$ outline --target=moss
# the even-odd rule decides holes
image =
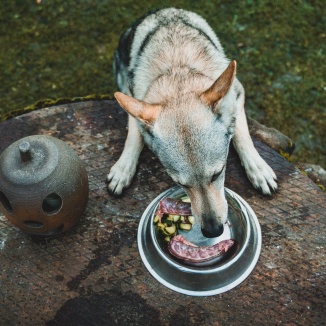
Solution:
[[[14,110],[0,117],[0,121],[4,121],[17,116],[20,115],[36,110],[49,107],[65,104],[77,102],[91,101],[98,100],[112,100],[114,96],[106,95],[99,95],[93,94],[83,97],[77,97],[70,99],[66,98],[56,99],[57,100],[50,99],[46,99],[38,101],[37,102],[22,109]]]
[[[325,186],[324,186],[321,184],[316,184],[321,190],[325,192]]]
[[[281,155],[286,159],[289,161],[291,161],[291,155],[287,152],[285,152],[281,150],[279,152],[280,156]]]
[[[291,160],[305,161],[325,166],[326,159],[325,134],[325,126],[326,120],[324,78],[326,74],[324,62],[326,50],[325,33],[324,0],[311,0],[275,1],[267,0],[202,1],[188,0],[168,0],[161,4],[154,0],[142,1],[120,0],[101,1],[87,0],[82,1],[64,0],[43,1],[39,4],[34,1],[15,0],[17,1],[4,1],[0,7],[0,33],[1,37],[0,58],[0,95],[1,99],[0,116],[10,117],[13,112],[24,112],[23,108],[44,98],[52,99],[85,97],[89,94],[112,94],[117,89],[112,72],[112,63],[113,53],[121,33],[132,21],[149,10],[171,6],[192,10],[204,16],[219,36],[228,57],[236,59],[238,63],[238,76],[246,90],[246,106],[249,116],[270,127],[274,127],[294,140],[296,147]]]

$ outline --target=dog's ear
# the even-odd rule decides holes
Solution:
[[[211,87],[201,94],[200,98],[206,103],[212,107],[214,111],[216,111],[219,104],[222,99],[228,92],[231,86],[235,76],[236,72],[236,61],[234,60],[230,62],[230,63],[226,69],[218,78]]]
[[[157,104],[149,104],[124,94],[120,92],[116,92],[114,95],[116,99],[122,108],[127,112],[142,122],[146,124],[153,124],[158,116],[161,110],[161,106]]]

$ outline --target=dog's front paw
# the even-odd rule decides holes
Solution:
[[[135,173],[136,167],[136,166],[128,164],[124,164],[123,162],[118,161],[111,169],[108,175],[107,176],[107,180],[108,185],[107,187],[110,193],[117,196],[122,194],[123,190],[129,186],[132,180]]]
[[[274,172],[270,166],[262,159],[258,153],[253,155],[247,156],[245,160],[241,161],[244,167],[249,180],[250,180],[254,187],[261,190],[263,194],[271,195],[271,190],[275,192],[277,189],[277,178]]]

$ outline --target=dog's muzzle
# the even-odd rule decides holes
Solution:
[[[221,235],[223,233],[224,229],[224,228],[223,224],[219,223],[214,219],[209,218],[207,219],[204,217],[203,217],[201,230],[204,237],[211,238],[217,237]]]

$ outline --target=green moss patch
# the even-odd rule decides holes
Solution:
[[[128,0],[91,0],[75,1],[71,0],[33,1],[17,0],[3,2],[0,7],[0,115],[2,120],[21,112],[26,112],[32,103],[36,103],[36,107],[48,104],[38,100],[48,98],[56,100],[84,97],[88,94],[112,94],[117,90],[112,71],[113,54],[122,31],[139,16],[150,10],[172,6],[194,11],[205,17],[220,38],[228,57],[238,61],[238,76],[246,90],[246,108],[249,116],[270,127],[274,127],[295,141],[296,149],[292,159],[325,166],[326,159],[325,134],[326,117],[325,52],[326,37],[325,28],[324,1],[320,0],[308,1],[300,0],[288,1],[254,0],[214,1],[174,0],[161,3],[151,0],[141,2]]]

